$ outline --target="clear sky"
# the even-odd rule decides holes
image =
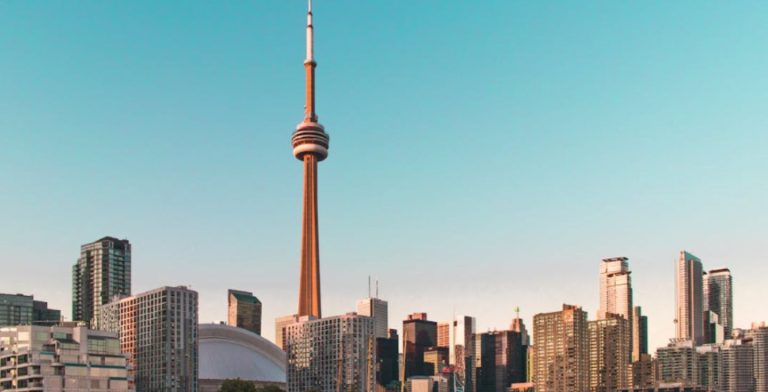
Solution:
[[[507,327],[518,305],[530,328],[533,313],[558,310],[563,302],[582,305],[593,318],[598,306],[598,266],[602,257],[629,256],[637,302],[649,316],[652,347],[673,338],[674,263],[681,248],[700,256],[706,269],[729,266],[734,274],[736,325],[767,319],[766,296],[768,217],[768,2],[638,2],[396,1],[316,0],[315,11],[319,117],[331,136],[330,157],[320,165],[319,183],[323,303],[326,316],[351,311],[357,299],[366,295],[368,274],[381,280],[381,297],[390,301],[390,326],[396,327],[409,312],[426,311],[437,321],[457,313],[477,316],[479,330]],[[0,3],[0,292],[29,292],[70,314],[71,268],[82,244],[109,235],[130,239],[134,246],[133,279],[135,293],[165,285],[190,285],[201,293],[200,321],[225,320],[226,288],[252,290],[264,303],[265,336],[273,337],[273,318],[296,311],[300,239],[301,165],[291,154],[290,135],[303,114],[304,1],[14,1]]]

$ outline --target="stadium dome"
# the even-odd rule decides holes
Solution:
[[[252,381],[258,384],[269,384],[286,385],[286,355],[280,348],[268,340],[254,333],[244,329],[220,324],[199,324],[199,378],[201,386],[215,384],[219,384],[227,379],[239,379]]]

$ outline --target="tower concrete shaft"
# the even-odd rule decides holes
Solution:
[[[309,0],[309,6],[307,18],[307,45],[306,58],[304,62],[306,77],[305,113],[303,121],[298,125],[292,137],[293,153],[295,157],[303,162],[304,176],[302,238],[301,265],[298,316],[306,316],[321,317],[321,303],[319,249],[317,192],[317,164],[328,156],[329,136],[325,132],[323,126],[317,122],[317,115],[315,109],[315,71],[316,63],[314,59],[312,13],[311,0]]]
[[[309,315],[321,318],[321,302],[319,256],[319,246],[317,196],[317,157],[312,154],[305,154],[303,158],[304,168],[304,187],[303,210],[301,268],[299,304],[298,315]]]

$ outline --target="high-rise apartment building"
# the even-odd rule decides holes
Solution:
[[[698,378],[696,359],[696,350],[691,340],[684,340],[671,343],[668,346],[657,349],[657,360],[658,366],[657,381],[661,383],[679,383],[685,386],[696,386]]]
[[[647,316],[642,314],[642,308],[636,305],[633,309],[633,315],[631,320],[632,324],[632,361],[639,361],[643,354],[648,354],[648,325]]]
[[[629,321],[622,316],[607,313],[605,319],[588,322],[589,344],[589,383],[591,392],[606,392],[626,388],[630,385],[630,377],[631,366],[629,361],[631,348],[627,334],[629,330]]]
[[[230,289],[228,292],[228,319],[227,324],[233,326],[245,329],[255,333],[261,335],[262,302],[250,292]]]
[[[100,306],[110,302],[115,297],[127,296],[131,294],[131,245],[128,240],[122,240],[111,237],[104,237],[94,242],[82,245],[80,257],[73,267],[72,272],[72,321],[84,321],[89,324],[98,322]]]
[[[307,391],[328,392],[346,391],[357,392],[369,392],[375,389],[375,377],[374,320],[369,317],[350,313],[345,315],[316,319],[310,316],[301,316],[298,322],[285,326],[285,342],[288,361],[287,378],[288,392],[303,392]]]
[[[474,390],[478,392],[504,392],[512,383],[522,383],[526,381],[527,371],[527,345],[523,344],[523,335],[517,331],[495,331],[475,335],[475,352],[473,356],[474,364]]]
[[[407,319],[403,321],[403,381],[403,385],[410,377],[417,376],[431,376],[431,367],[425,366],[424,359],[424,352],[428,349],[437,345],[437,323],[433,321],[427,320],[427,313],[412,313]]]
[[[599,309],[597,315],[597,319],[607,319],[606,314],[609,313],[620,315],[628,320],[632,320],[633,296],[631,281],[631,272],[628,265],[628,258],[624,257],[616,257],[603,259],[600,266],[600,300]]]
[[[703,294],[703,271],[701,259],[685,251],[681,251],[677,265],[676,274],[676,338],[679,340],[692,340],[696,346],[704,342],[704,330],[703,319],[704,315]]]
[[[733,329],[733,285],[732,276],[730,270],[725,268],[710,270],[706,277],[706,289],[705,287],[706,296],[704,300],[705,311],[709,311],[717,314],[719,322],[723,329],[724,335],[726,339],[730,339]]]
[[[748,342],[741,339],[731,339],[724,342],[720,355],[720,373],[719,378],[720,386],[720,390],[726,392],[751,392],[755,391],[754,349],[751,341]]]
[[[533,325],[535,361],[534,380],[537,392],[586,392],[589,388],[589,346],[587,320],[587,313],[577,306],[569,305],[564,305],[561,311],[534,315]]]
[[[631,278],[631,272],[629,268],[627,257],[603,258],[600,267],[600,302],[597,317],[598,320],[603,320],[611,318],[616,315],[622,317],[628,321],[625,325],[627,329],[622,335],[630,349],[627,353],[627,362],[631,361],[634,350],[633,345],[635,341],[633,337],[633,328],[634,324],[633,315],[634,311],[633,302],[633,294]],[[626,345],[622,342],[622,346]],[[610,317],[607,315],[614,315]]]
[[[753,342],[755,386],[755,392],[768,392],[768,326],[764,323],[754,323],[750,332],[750,336]]]
[[[286,349],[285,342],[285,327],[291,324],[298,322],[299,316],[295,314],[293,315],[282,316],[275,319],[275,344],[279,347],[284,350]]]
[[[636,390],[652,390],[656,382],[656,361],[648,354],[642,354],[639,359],[632,363],[632,370],[631,377],[632,387]]]
[[[47,303],[43,301],[36,301],[33,296],[20,294],[0,294],[0,327],[6,326],[55,324],[61,320],[61,311],[48,308]]]
[[[718,391],[722,390],[720,383],[721,355],[721,345],[707,344],[695,348],[695,365],[696,383],[699,387],[706,388],[713,391]]]
[[[125,298],[102,306],[98,325],[104,330],[118,333],[121,350],[128,355],[132,383],[137,391],[198,392],[198,293],[183,286],[178,287],[163,287]]]
[[[376,338],[386,338],[388,335],[388,305],[387,301],[376,298],[363,298],[357,302],[357,314],[370,317],[374,320],[374,330]]]
[[[16,391],[39,392],[45,391],[68,392],[112,392],[129,391],[127,373],[127,364],[125,356],[121,354],[120,347],[116,334],[100,331],[92,331],[83,326],[70,327],[60,326],[16,326],[0,328],[0,391]]]

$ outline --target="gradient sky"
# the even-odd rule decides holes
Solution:
[[[331,136],[330,157],[320,165],[319,182],[323,303],[326,316],[353,310],[356,300],[366,295],[368,274],[381,280],[381,297],[390,302],[390,326],[397,327],[408,312],[425,311],[438,321],[457,313],[477,316],[479,331],[507,327],[518,305],[530,328],[533,313],[558,310],[563,302],[582,305],[594,318],[598,300],[598,268],[601,257],[629,256],[637,303],[648,313],[653,348],[673,337],[675,259],[682,248],[702,258],[706,269],[727,266],[734,272],[736,326],[767,319],[768,233],[768,2],[653,1],[637,2],[397,1],[317,0],[315,10],[319,118]],[[304,2],[300,0],[211,1],[0,1],[0,292],[32,293],[70,315],[70,271],[82,244],[110,234],[133,242],[133,288],[136,293],[164,285],[188,285],[201,293],[200,322],[226,319],[226,288],[251,290],[264,302],[264,335],[273,338],[273,318],[296,311],[299,266],[302,165],[291,155],[290,135],[303,113]]]

